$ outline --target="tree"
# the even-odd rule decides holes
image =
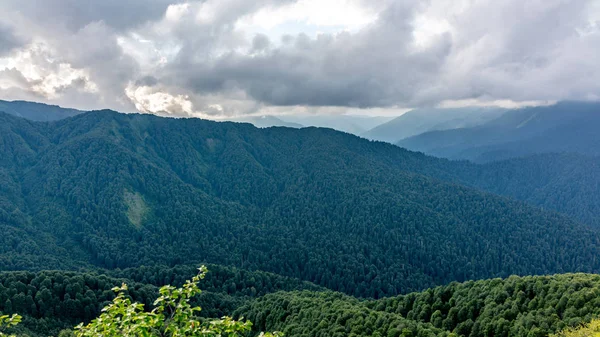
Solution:
[[[102,314],[90,323],[86,325],[81,324],[76,327],[75,336],[80,337],[95,337],[99,336],[110,337],[114,336],[133,337],[157,337],[170,336],[174,337],[195,336],[225,336],[234,337],[250,330],[252,323],[248,321],[236,321],[229,317],[224,317],[218,320],[200,320],[196,314],[201,311],[201,307],[191,307],[190,300],[201,293],[198,283],[205,277],[207,270],[203,265],[199,270],[199,274],[187,281],[180,289],[169,285],[160,288],[160,296],[154,303],[155,307],[151,312],[144,311],[144,304],[134,303],[127,296],[127,284],[112,289],[118,294],[115,299],[102,310]],[[260,334],[265,337],[271,337],[282,336],[278,333],[272,334]]]

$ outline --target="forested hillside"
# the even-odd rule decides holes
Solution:
[[[332,130],[311,128],[299,130],[283,128],[258,129],[248,124],[218,123],[194,119],[171,119],[100,111],[49,124],[30,122],[2,114],[2,170],[10,183],[2,191],[3,250],[1,263],[4,269],[84,268],[94,266],[109,268],[159,264],[206,262],[232,265],[291,276],[357,296],[374,297],[393,295],[453,281],[499,276],[599,270],[597,233],[564,217],[469,188],[408,172],[399,165],[435,167],[436,160],[381,143],[374,143]]]
[[[368,155],[371,160],[382,161],[388,157],[397,159],[392,163],[401,169],[424,175],[428,175],[439,179],[467,185],[527,202],[545,209],[559,211],[584,223],[594,226],[600,226],[599,214],[600,204],[600,164],[596,158],[570,153],[549,153],[499,161],[482,166],[469,164],[465,162],[449,162],[385,148],[374,152],[374,147],[359,144],[361,154]],[[449,129],[457,127],[456,123],[465,126],[469,124],[480,124],[509,110],[500,109],[471,108],[449,109],[413,110],[381,126],[396,138],[400,129],[417,133],[424,128]],[[36,103],[35,102],[0,102],[0,108],[33,120],[40,116],[52,116],[52,119],[60,119],[81,113],[81,111]],[[507,125],[521,124],[531,118],[531,112],[536,110],[523,109],[511,111],[503,118],[488,124]],[[553,122],[542,123],[542,131],[550,126],[558,127],[561,120],[578,120],[582,117],[576,112],[569,118],[555,116]],[[337,119],[313,116],[314,122],[332,123],[336,120],[363,120],[367,117],[341,116]],[[287,125],[267,117],[261,125],[261,117],[256,117],[255,125],[262,127],[269,125]],[[554,109],[563,109],[571,105],[567,103],[561,103]],[[331,124],[333,128],[339,127]]]
[[[99,270],[92,272],[45,271],[36,273],[26,272],[0,272],[0,312],[7,314],[17,313],[24,316],[24,320],[17,330],[32,335],[46,336],[51,335],[57,336],[61,330],[71,328],[81,322],[88,322],[99,315],[102,308],[116,296],[111,288],[127,282],[131,299],[152,309],[154,300],[158,297],[158,287],[165,285],[180,286],[198,272],[196,266],[182,266],[175,268],[158,266],[149,268],[138,268],[112,272]],[[200,285],[204,291],[195,301],[194,305],[200,305],[203,309],[200,315],[204,317],[220,317],[231,314],[238,308],[254,298],[278,291],[304,290],[319,291],[325,290],[315,285],[298,280],[262,272],[252,272],[213,265],[208,265],[209,272]]]
[[[450,284],[421,292],[376,300],[361,300],[339,293],[332,292],[301,281],[261,272],[251,272],[211,265],[207,277],[200,285],[204,291],[192,304],[202,306],[201,317],[219,317],[226,314],[245,317],[254,323],[253,331],[282,331],[288,336],[500,336],[545,336],[568,327],[576,327],[600,315],[600,275],[568,274],[551,276],[515,277]],[[17,313],[24,316],[24,321],[16,330],[32,336],[57,335],[60,331],[80,322],[88,322],[99,314],[101,308],[115,297],[111,288],[124,282],[128,284],[128,294],[132,300],[152,309],[159,285],[166,284],[181,285],[178,280],[192,276],[194,267],[183,266],[178,268],[139,268],[119,272],[123,277],[116,278],[113,274],[103,275],[93,272],[0,272],[0,311],[7,314]],[[134,278],[143,276],[148,282],[135,282]]]
[[[569,152],[596,156],[600,155],[600,139],[597,130],[600,125],[600,104],[596,102],[560,102],[551,106],[523,108],[509,111],[498,118],[478,126],[438,131],[430,131],[399,141],[398,145],[414,151],[420,151],[434,156],[455,159],[467,159],[478,162],[486,162],[543,153]]]
[[[523,201],[546,210],[557,211],[590,226],[596,227],[600,226],[600,158],[572,153],[548,153],[479,164],[472,163],[465,160],[455,161],[432,157],[398,148],[394,146],[380,143],[376,147],[371,143],[356,143],[357,151],[366,156],[372,161],[382,162],[404,171],[411,172],[458,184],[469,186],[492,193]]]
[[[460,182],[494,193],[504,195],[536,205],[548,210],[555,210],[568,215],[588,225],[600,228],[600,158],[573,154],[563,153],[561,154],[543,154],[488,163],[480,166],[463,163],[454,163],[457,167],[456,171]]]
[[[313,336],[321,334],[331,336],[446,336],[452,333],[456,336],[537,336],[542,337],[569,327],[575,327],[600,315],[600,275],[567,274],[553,276],[515,277],[452,284],[417,293],[371,301],[360,301],[337,293],[285,292],[270,294],[249,303],[237,311],[257,323],[257,329],[277,329],[294,336]]]

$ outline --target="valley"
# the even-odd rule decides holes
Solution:
[[[207,290],[198,300],[205,317],[242,316],[255,323],[255,331],[282,331],[291,336],[332,335],[398,336],[402,335],[529,336],[532,331],[541,336],[587,321],[596,314],[594,293],[600,281],[594,274],[568,274],[572,272],[599,273],[598,162],[594,157],[577,154],[542,154],[481,164],[437,158],[326,128],[255,127],[247,123],[215,122],[197,119],[175,119],[105,110],[89,112],[51,122],[37,122],[0,112],[0,172],[3,182],[0,192],[0,225],[3,231],[0,264],[6,278],[0,291],[0,312],[18,313],[26,317],[20,329],[30,335],[55,333],[97,316],[102,305],[113,298],[109,289],[124,281],[131,285],[131,298],[150,307],[160,285],[183,283],[198,265],[209,263],[209,278],[201,285]],[[35,293],[46,277],[56,293]],[[582,298],[578,303],[564,297],[566,290]],[[79,284],[64,287],[64,282]]]

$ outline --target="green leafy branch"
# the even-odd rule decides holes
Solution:
[[[21,322],[22,318],[20,315],[15,314],[11,316],[7,315],[4,315],[0,316],[0,329],[3,329],[7,327],[13,327],[17,325]],[[15,335],[7,335],[0,331],[0,337],[15,337]]]
[[[248,321],[237,321],[225,316],[220,319],[200,320],[197,313],[201,311],[201,307],[194,307],[190,304],[190,300],[201,293],[198,283],[204,278],[207,272],[206,266],[199,267],[199,273],[179,288],[168,285],[160,288],[160,295],[154,303],[155,308],[151,312],[146,311],[143,304],[132,302],[127,295],[128,288],[126,284],[112,289],[117,295],[115,299],[103,309],[101,315],[87,325],[80,324],[75,329],[75,336],[80,337],[96,337],[100,336],[111,337],[121,336],[128,337],[168,337],[209,336],[237,337],[251,330],[252,323]],[[262,333],[262,337],[282,337],[281,333]]]

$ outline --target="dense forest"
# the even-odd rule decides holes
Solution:
[[[172,119],[98,111],[51,123],[37,123],[1,114],[2,173],[8,183],[1,188],[0,221],[4,231],[0,263],[3,269],[41,270],[46,269],[126,268],[144,265],[207,262],[271,272],[307,281],[355,296],[379,298],[452,282],[518,274],[537,274],[600,270],[597,232],[560,215],[473,189],[412,172],[400,166],[423,167],[423,172],[442,172],[437,160],[394,147],[326,129],[310,128],[298,130],[283,128],[258,129],[248,124],[218,123],[195,119]]]
[[[282,331],[288,336],[534,336],[543,336],[585,323],[600,314],[600,275],[581,274],[517,277],[460,283],[456,282],[421,292],[376,300],[362,300],[321,288],[308,283],[267,273],[246,271],[211,265],[207,277],[200,285],[204,291],[194,302],[204,309],[199,313],[204,317],[220,317],[224,314],[247,318],[254,323],[253,331]],[[158,295],[157,290],[162,283],[180,285],[177,281],[193,275],[194,266],[183,266],[176,268],[140,268],[117,271],[118,275],[134,277],[115,278],[111,273],[45,271],[36,273],[26,272],[0,272],[0,312],[8,314],[17,313],[24,316],[23,323],[11,330],[33,336],[55,335],[79,322],[88,322],[100,313],[100,309],[116,296],[111,288],[124,282],[129,285],[127,295],[133,300],[150,308]],[[138,283],[132,278],[144,279],[153,283]]]
[[[494,193],[508,196],[540,207],[544,209],[559,211],[586,224],[600,229],[600,158],[572,153],[562,153],[560,154],[541,154],[478,165],[473,165],[465,163],[453,163],[463,168],[457,168],[457,181]]]
[[[595,134],[589,135],[585,132],[580,135],[576,133],[563,145],[572,152],[536,154],[520,158],[492,162],[486,165],[474,165],[465,161],[453,162],[402,152],[392,148],[365,146],[361,143],[352,144],[360,149],[361,155],[368,155],[370,160],[377,161],[388,158],[397,158],[393,163],[403,170],[444,180],[475,187],[486,191],[511,197],[546,209],[559,211],[589,225],[600,226],[598,217],[600,206],[600,176],[598,172],[600,165],[597,157],[576,154],[577,148],[569,148],[569,144],[582,143],[595,139]],[[499,134],[500,139],[507,138],[508,130],[514,128],[523,133],[520,137],[528,137],[540,130],[561,133],[565,125],[596,125],[593,118],[597,113],[594,105],[588,110],[589,104],[584,104],[582,109],[577,103],[563,102],[546,108],[530,108],[515,110],[476,108],[444,109],[416,109],[380,126],[383,132],[390,137],[397,137],[408,131],[413,132],[425,131],[429,129],[444,130],[486,123],[488,128],[504,128],[506,132]],[[0,110],[32,120],[59,120],[82,113],[81,111],[36,103],[18,101],[12,102],[0,101]],[[530,149],[532,153],[549,151],[542,149]],[[524,131],[517,127],[525,122],[527,126]],[[368,138],[381,139],[374,135],[364,135]],[[561,151],[561,147],[555,147],[553,151]],[[571,112],[571,106],[575,106],[575,110]]]
[[[250,302],[238,310],[238,314],[250,318],[262,329],[277,329],[294,336],[431,336],[435,335],[446,336],[450,334],[475,337],[482,336],[543,336],[585,323],[600,314],[600,275],[580,274],[567,274],[552,276],[534,276],[522,277],[512,276],[506,279],[495,279],[452,284],[430,289],[423,292],[370,301],[360,301],[338,293],[324,292],[319,293],[303,291],[293,292],[280,292],[267,295]]]
[[[390,298],[378,301],[371,301],[368,306],[379,311],[394,312],[404,317],[422,322],[428,322],[439,328],[467,336],[545,336],[550,332],[558,331],[568,326],[576,326],[600,315],[600,275],[578,274],[563,274],[565,275],[547,276],[512,277],[503,280],[499,279],[452,284],[432,289],[425,292]]]
[[[61,330],[70,328],[81,322],[88,322],[99,315],[102,308],[115,297],[112,288],[126,282],[129,286],[128,295],[135,301],[141,303],[150,309],[158,294],[158,287],[165,285],[173,285],[180,286],[197,272],[197,266],[185,266],[171,268],[163,266],[145,267],[124,270],[85,272],[45,271],[36,273],[26,272],[0,272],[0,312],[6,314],[19,314],[24,316],[24,321],[16,330],[32,335],[46,336],[51,335],[57,336]],[[309,283],[264,272],[252,272],[208,264],[209,272],[200,285],[204,291],[196,300],[194,304],[202,307],[201,317],[219,317],[232,314],[238,308],[252,299],[272,292],[298,290],[323,291],[324,289]]]
[[[78,323],[91,321],[116,295],[111,289],[125,282],[129,285],[127,296],[151,309],[161,285],[180,285],[193,276],[199,263],[208,263],[209,273],[200,286],[205,290],[193,303],[202,306],[201,317],[242,316],[254,322],[253,335],[261,331],[283,331],[288,336],[543,336],[587,322],[599,315],[600,276],[589,274],[561,274],[553,276],[515,276],[599,271],[600,164],[596,158],[575,154],[544,154],[483,164],[440,159],[328,129],[256,128],[248,124],[121,114],[99,110],[52,122],[35,122],[0,112],[0,271],[0,313],[24,315],[23,323],[9,331],[35,336],[56,335]]]

